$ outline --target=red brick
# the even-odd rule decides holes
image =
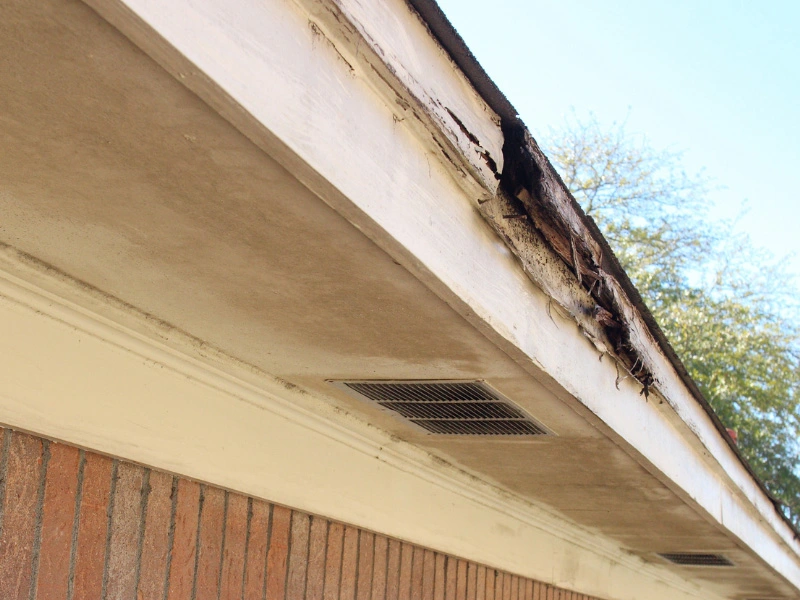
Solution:
[[[270,512],[270,504],[257,500],[252,500],[246,563],[244,600],[262,600],[265,589],[266,579],[266,561]]]
[[[317,517],[312,517],[309,536],[309,550],[305,600],[322,600],[324,589],[326,551],[328,528],[328,520]]]
[[[477,596],[476,588],[477,584],[477,564],[469,562],[467,566],[467,589],[466,596],[467,600],[476,600]]]
[[[508,573],[504,573],[503,582],[503,600],[512,600],[512,594],[511,596],[512,588],[512,575]]]
[[[294,510],[292,517],[288,572],[286,594],[287,600],[299,600],[303,598],[305,590],[307,568],[308,564],[308,550],[310,527],[310,516]]]
[[[511,577],[511,582],[510,589],[509,600],[519,600],[519,577],[515,575]]]
[[[38,500],[38,492],[41,475],[43,446],[41,440],[25,434],[13,432],[10,439],[7,461],[7,471],[3,504],[2,534],[0,534],[0,589],[6,598],[28,598],[30,592],[36,515]]]
[[[331,523],[329,528],[326,549],[326,568],[324,588],[324,600],[338,600],[339,596],[340,579],[342,562],[343,539],[344,535],[344,525],[337,523]]]
[[[239,494],[229,493],[228,497],[222,562],[221,585],[219,596],[220,600],[242,600],[248,520],[248,497]]]
[[[357,529],[349,526],[345,528],[343,547],[342,564],[340,587],[340,600],[351,600],[355,599],[358,554],[358,541],[359,533]]]
[[[493,569],[487,568],[486,573],[486,600],[496,600],[495,596],[496,584],[496,578],[497,572]]]
[[[388,539],[384,536],[376,534],[374,548],[374,564],[372,582],[372,600],[385,600],[386,596],[387,576],[388,546]]]
[[[495,571],[495,577],[494,596],[495,600],[504,600],[503,591],[503,586],[505,578],[505,573],[500,571]]]
[[[101,597],[108,521],[107,513],[110,496],[112,467],[113,463],[111,459],[87,452],[85,458],[81,491],[81,505],[79,511],[79,522],[76,555],[74,570],[74,585],[73,600],[95,600]]]
[[[533,589],[534,591],[534,582],[530,579],[526,579],[525,583],[525,587],[524,600],[534,600]]]
[[[549,585],[547,585],[546,590],[546,600],[554,600],[555,591],[553,587]]]
[[[398,600],[399,591],[401,552],[401,544],[398,540],[390,539],[388,543],[387,560],[387,592],[386,596],[387,600]]]
[[[359,554],[356,596],[357,600],[370,600],[372,585],[374,554],[374,534],[362,530],[359,537]]]
[[[40,552],[37,587],[37,598],[45,599],[54,598],[67,598],[70,572],[70,559],[77,490],[80,453],[78,449],[66,445],[53,443],[50,447],[50,458],[48,466],[43,507]]]
[[[191,600],[194,580],[196,560],[197,534],[201,489],[199,484],[183,479],[179,479],[177,485],[177,493],[173,539],[169,571],[168,600]]]
[[[267,579],[266,596],[267,600],[284,600],[288,555],[289,534],[290,532],[292,511],[283,507],[273,506],[272,521],[267,562]]]
[[[478,565],[476,572],[476,600],[485,600],[486,596],[486,567],[482,565]]]
[[[149,477],[149,491],[146,504],[145,525],[142,549],[140,572],[137,594],[137,600],[162,600],[164,595],[166,579],[167,557],[169,549],[169,532],[171,524],[173,477],[164,473],[152,471]]]
[[[423,600],[433,600],[434,596],[435,574],[435,554],[430,550],[425,550],[423,558],[423,581],[422,596]]]
[[[458,559],[452,557],[448,557],[446,562],[445,585],[445,596],[446,600],[456,600],[457,578]]]
[[[139,545],[143,481],[145,472],[143,468],[126,462],[118,462],[116,488],[112,499],[113,507],[111,522],[111,533],[108,551],[106,598],[110,600],[126,600],[136,596],[136,575]]]
[[[418,546],[414,546],[412,556],[411,578],[410,595],[412,600],[421,600],[422,596],[423,576],[423,570],[424,550]]]
[[[467,586],[467,563],[463,560],[457,560],[456,585],[456,600],[466,600]]]
[[[434,598],[436,600],[445,600],[446,576],[446,564],[447,560],[445,556],[442,554],[437,553],[435,557]]]
[[[203,485],[202,490],[202,498],[201,506],[196,579],[195,587],[196,593],[195,600],[217,600],[220,574],[226,496],[226,492],[218,488]]]
[[[413,563],[413,557],[414,547],[406,543],[401,543],[400,570],[398,596],[399,600],[410,600],[411,596],[411,582]]]

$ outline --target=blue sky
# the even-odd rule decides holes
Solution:
[[[438,0],[442,8],[490,76],[512,102],[536,137],[561,124],[573,108],[579,117],[591,112],[603,123],[627,120],[627,131],[645,135],[656,149],[682,151],[687,172],[703,171],[721,188],[712,194],[714,217],[735,217],[746,200],[748,211],[739,224],[755,242],[779,257],[795,254],[786,265],[800,276],[800,26],[800,1],[692,0],[655,1],[523,0]]]

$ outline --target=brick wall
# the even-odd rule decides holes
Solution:
[[[384,600],[591,600],[585,596],[335,522],[130,463],[6,429],[0,429],[0,598],[34,600],[230,600],[298,599]]]

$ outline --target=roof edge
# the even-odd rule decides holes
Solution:
[[[729,447],[793,533],[795,539],[800,540],[800,531],[781,509],[781,503],[766,487],[730,436],[720,419],[696,384],[625,271],[594,220],[584,212],[539,146],[511,103],[485,71],[435,0],[406,0],[411,8],[418,14],[434,37],[493,111],[500,117],[505,138],[503,170],[501,184],[511,196],[520,199],[530,217],[531,225],[540,231],[547,242],[572,271],[587,290],[595,282],[607,278],[617,284],[624,298],[615,298],[600,286],[590,292],[601,307],[610,313],[606,330],[617,349],[623,351],[623,361],[635,369],[638,355],[623,348],[630,341],[625,333],[627,321],[617,302],[624,299],[635,309],[660,349],[675,370],[681,381],[706,414]],[[654,381],[652,375],[641,365],[633,374],[642,385],[646,395]],[[575,241],[579,240],[575,226],[590,235],[580,253],[576,252]],[[568,217],[560,210],[552,210],[557,202],[567,202]],[[527,198],[520,198],[520,190],[525,190]],[[571,223],[573,216],[579,223]]]
[[[494,112],[500,117],[505,126],[515,123],[524,127],[515,108],[485,71],[435,0],[406,0],[413,10],[420,16],[432,35],[446,51],[455,63],[467,78],[473,87]]]

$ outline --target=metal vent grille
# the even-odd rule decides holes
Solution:
[[[394,412],[430,433],[452,435],[517,436],[544,435],[549,433],[544,427],[484,383],[479,381],[345,381],[333,383],[343,388]]]
[[[706,553],[662,553],[658,555],[674,564],[685,566],[707,566],[711,567],[734,566],[732,562],[723,555]]]

